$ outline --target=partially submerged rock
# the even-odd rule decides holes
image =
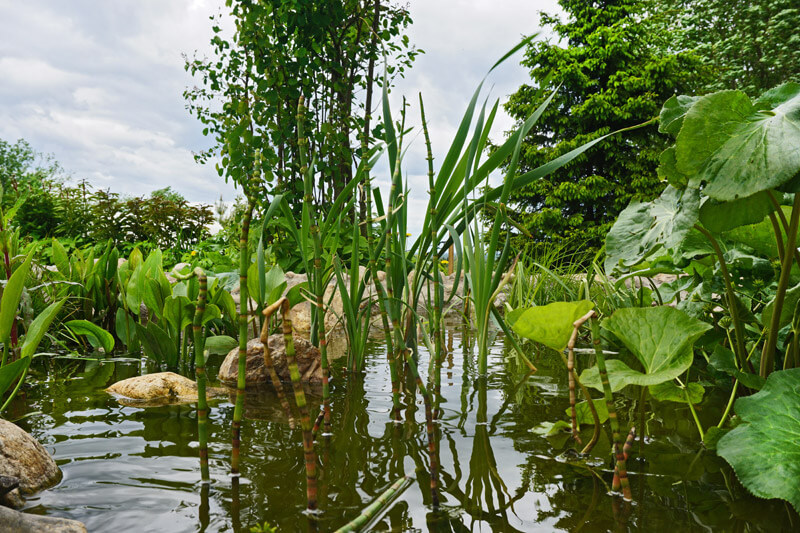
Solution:
[[[306,339],[294,337],[295,354],[301,379],[308,382],[321,382],[322,378],[320,351]],[[263,346],[260,339],[251,339],[247,345],[246,372],[245,377],[246,385],[251,386],[270,382],[269,374],[263,360]],[[285,352],[284,339],[282,334],[272,334],[268,341],[270,352],[274,367],[281,381],[290,382],[290,375]],[[238,348],[230,351],[221,365],[218,375],[219,380],[227,384],[235,385],[238,377]]]
[[[0,497],[0,504],[16,507],[20,507],[24,502],[21,496],[30,495],[53,486],[61,480],[62,474],[55,462],[49,454],[39,442],[26,432],[11,422],[0,419],[0,476],[7,478],[15,478],[19,487],[7,490],[5,494]],[[10,479],[5,482],[6,487],[13,485],[14,481]]]
[[[0,506],[0,533],[87,533],[86,527],[80,522],[73,520],[29,514],[20,512]]]
[[[162,372],[140,376],[137,376],[120,381],[108,387],[106,391],[117,396],[118,400],[125,405],[138,406],[154,406],[175,403],[187,403],[197,401],[197,386],[195,382],[181,375],[171,372]],[[207,397],[225,394],[223,389],[207,387],[206,391]]]

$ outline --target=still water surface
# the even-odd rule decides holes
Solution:
[[[391,387],[382,346],[372,344],[365,374],[350,377],[334,364],[333,434],[317,443],[321,461],[319,505],[322,511],[314,524],[305,514],[305,478],[300,427],[293,427],[270,390],[249,396],[242,436],[242,477],[238,488],[229,478],[230,434],[233,405],[224,398],[212,401],[210,456],[212,485],[203,489],[200,484],[194,405],[139,408],[122,406],[102,390],[111,383],[149,370],[138,361],[104,362],[55,359],[40,364],[35,373],[39,381],[15,407],[11,415],[38,412],[19,422],[51,451],[65,474],[60,485],[29,500],[27,512],[78,519],[92,532],[141,532],[245,531],[267,520],[280,531],[332,531],[350,520],[398,477],[411,473],[416,479],[371,526],[371,531],[667,531],[790,531],[794,527],[783,503],[762,501],[747,495],[724,462],[709,452],[702,452],[687,410],[677,404],[647,405],[645,442],[636,442],[629,465],[635,503],[627,505],[608,495],[610,445],[606,433],[587,461],[575,462],[566,450],[574,445],[566,434],[548,438],[532,431],[541,422],[567,419],[568,391],[564,366],[555,354],[541,354],[536,361],[540,372],[527,376],[513,361],[500,336],[491,350],[488,380],[476,379],[474,354],[464,330],[448,333],[452,349],[443,367],[440,431],[442,507],[435,513],[430,504],[424,410],[419,394],[405,397],[401,423],[390,421]],[[618,400],[621,417],[641,423],[639,393]],[[712,397],[705,402],[716,405],[724,399]],[[710,418],[721,410],[708,408]],[[589,439],[591,426],[582,433]]]

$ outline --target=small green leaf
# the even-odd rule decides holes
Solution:
[[[205,343],[205,348],[210,354],[219,355],[225,355],[238,346],[238,341],[230,336],[219,335],[206,338]]]
[[[113,350],[115,344],[114,337],[106,330],[86,320],[72,320],[64,324],[75,334],[86,336],[92,346],[96,349],[102,348],[106,354],[110,354]]]
[[[539,306],[526,309],[514,322],[513,330],[522,337],[530,339],[545,345],[557,351],[565,350],[573,331],[573,323],[591,310],[594,306],[593,302],[586,300],[576,302],[554,302],[543,306]]]
[[[584,400],[584,401],[576,403],[576,420],[579,425],[594,425],[594,420],[588,402]],[[602,425],[608,418],[608,414],[607,405],[604,399],[593,399],[593,402],[598,415],[599,421]],[[564,410],[567,416],[571,417],[571,410],[569,407]]]
[[[136,346],[137,337],[136,336],[135,320],[122,308],[118,308],[116,313],[115,322],[115,331],[117,336],[129,350],[133,350]]]
[[[681,403],[687,403],[686,392],[692,404],[696,404],[701,402],[703,398],[705,390],[699,383],[691,382],[686,385],[686,389],[682,388],[673,381],[669,381],[650,386],[648,389],[650,394],[655,400],[662,401],[667,401]]]
[[[734,410],[743,423],[719,439],[716,452],[732,466],[742,484],[755,495],[762,498],[780,498],[789,501],[796,511],[800,511],[800,446],[797,439],[800,434],[800,369],[772,372],[761,391],[751,396],[739,398],[735,403]]]
[[[568,422],[561,420],[554,422],[543,422],[533,428],[533,432],[539,435],[547,436],[548,437],[557,435],[566,432],[571,432],[571,426]]]

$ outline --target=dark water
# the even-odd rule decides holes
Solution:
[[[204,491],[199,482],[195,415],[192,405],[140,408],[124,407],[102,390],[106,385],[142,372],[140,362],[41,361],[34,374],[41,381],[16,403],[10,416],[39,412],[18,422],[50,449],[65,475],[60,485],[29,500],[27,512],[81,519],[91,532],[130,532],[245,531],[267,520],[281,531],[331,531],[350,520],[398,477],[412,473],[416,479],[371,527],[372,531],[781,531],[800,530],[782,502],[758,500],[746,494],[722,459],[701,450],[688,410],[677,404],[647,405],[645,443],[636,442],[629,465],[635,502],[626,504],[608,494],[610,444],[605,433],[589,461],[575,462],[564,452],[573,445],[566,435],[546,438],[531,430],[541,422],[566,419],[567,385],[563,364],[555,354],[544,354],[537,359],[538,373],[527,377],[510,358],[500,337],[491,351],[489,380],[476,380],[474,356],[461,331],[449,333],[453,349],[444,366],[442,382],[443,412],[440,428],[442,507],[434,513],[430,501],[424,410],[418,393],[414,402],[406,393],[401,423],[390,422],[391,388],[382,347],[373,344],[366,373],[347,377],[336,367],[333,393],[334,435],[319,442],[321,513],[315,527],[305,514],[305,477],[300,430],[290,426],[275,397],[268,392],[249,397],[243,432],[243,465],[240,486],[234,487],[228,477],[232,404],[224,399],[212,401],[210,459],[213,484]],[[642,427],[638,390],[617,400],[620,415]],[[711,425],[724,399],[711,396],[698,408],[703,422]],[[591,434],[591,426],[583,432],[585,442]]]

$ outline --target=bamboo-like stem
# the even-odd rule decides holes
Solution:
[[[403,352],[407,366],[411,370],[417,385],[423,397],[425,408],[427,436],[428,440],[429,460],[431,475],[431,495],[433,508],[438,509],[439,503],[438,487],[439,481],[439,465],[437,448],[435,440],[435,432],[430,394],[422,380],[411,352],[408,348],[404,348]]]
[[[440,293],[441,277],[438,260],[437,249],[437,229],[434,224],[430,224],[430,235],[431,243],[430,260],[434,274],[433,285],[433,308],[431,314],[430,321],[433,332],[434,349],[433,360],[434,418],[438,419],[440,415],[441,373],[441,366],[443,354],[443,344],[441,323],[442,315],[442,298]],[[427,153],[426,159],[428,168],[430,219],[435,220],[437,213],[436,209],[437,201],[434,174],[432,148],[426,119],[422,95],[420,92],[419,96],[421,119]]]
[[[294,423],[290,405],[284,391],[283,385],[274,367],[269,346],[269,325],[270,319],[275,312],[278,311],[282,302],[279,300],[263,310],[263,318],[262,327],[260,335],[260,341],[263,347],[263,360],[272,384],[275,390],[281,404],[288,416],[290,426],[294,427]]]
[[[744,329],[739,314],[738,303],[735,294],[731,277],[726,264],[723,253],[717,241],[709,231],[698,224],[695,226],[708,240],[712,246],[719,262],[726,291],[728,306],[733,325],[736,342],[735,349],[735,353],[740,366],[743,367],[748,364],[746,357],[746,350],[744,336]]]
[[[244,411],[246,363],[248,335],[248,306],[249,294],[247,280],[250,261],[249,248],[249,232],[252,215],[255,205],[254,199],[250,198],[244,213],[240,238],[240,266],[239,270],[240,286],[239,335],[237,390],[232,423],[232,439],[231,474],[235,476],[239,475],[241,425]]]
[[[413,478],[407,475],[398,479],[387,489],[377,497],[375,501],[368,506],[354,519],[342,527],[337,529],[335,533],[349,533],[359,531],[365,526],[378,514],[388,506],[408,485]]]
[[[789,282],[792,263],[796,249],[798,226],[800,222],[800,193],[797,193],[794,199],[787,237],[786,250],[781,267],[781,272],[776,293],[767,337],[762,354],[759,374],[765,378],[774,370],[774,361],[781,316],[785,297]]]
[[[317,507],[317,460],[313,442],[312,425],[294,349],[292,326],[290,315],[290,302],[284,297],[279,300],[283,321],[282,325],[284,337],[286,358],[290,373],[296,404],[300,413],[303,436],[303,445],[305,461],[307,488],[307,510],[314,511]]]
[[[197,410],[199,453],[201,469],[201,478],[204,483],[210,481],[208,459],[208,407],[206,395],[206,380],[204,345],[205,341],[202,320],[205,310],[208,290],[206,273],[198,267],[193,270],[198,279],[199,287],[198,298],[192,325],[195,368],[198,396]]]
[[[614,442],[615,466],[615,471],[611,489],[617,491],[622,490],[623,496],[627,501],[632,499],[630,486],[627,474],[626,463],[623,451],[624,444],[616,409],[613,400],[612,392],[608,376],[605,358],[600,342],[599,326],[593,312],[593,316],[590,320],[593,341],[599,374],[601,379],[608,411],[609,420],[612,430],[612,437]]]
[[[571,413],[573,424],[573,433],[576,438],[576,441],[581,442],[577,437],[577,430],[574,387],[575,383],[579,386],[583,394],[586,399],[593,418],[594,427],[592,437],[581,452],[583,454],[589,453],[599,439],[601,423],[593,400],[588,390],[580,381],[574,370],[574,349],[579,331],[585,322],[594,316],[594,311],[591,311],[573,323],[573,332],[568,342],[567,348],[570,357],[567,361],[567,365],[570,379],[570,387]]]
[[[313,244],[313,290],[315,298],[314,310],[316,319],[312,321],[316,329],[317,342],[321,358],[324,427],[326,433],[330,433],[330,404],[329,363],[327,353],[327,343],[325,323],[325,316],[324,295],[326,288],[324,281],[322,261],[322,243],[318,218],[319,213],[310,216],[311,224],[309,230]],[[304,131],[305,114],[304,97],[300,96],[298,103],[297,123],[300,172],[304,179],[304,202],[310,215],[313,209],[313,199],[312,194],[313,180],[308,168],[307,155],[308,140],[305,136]]]

